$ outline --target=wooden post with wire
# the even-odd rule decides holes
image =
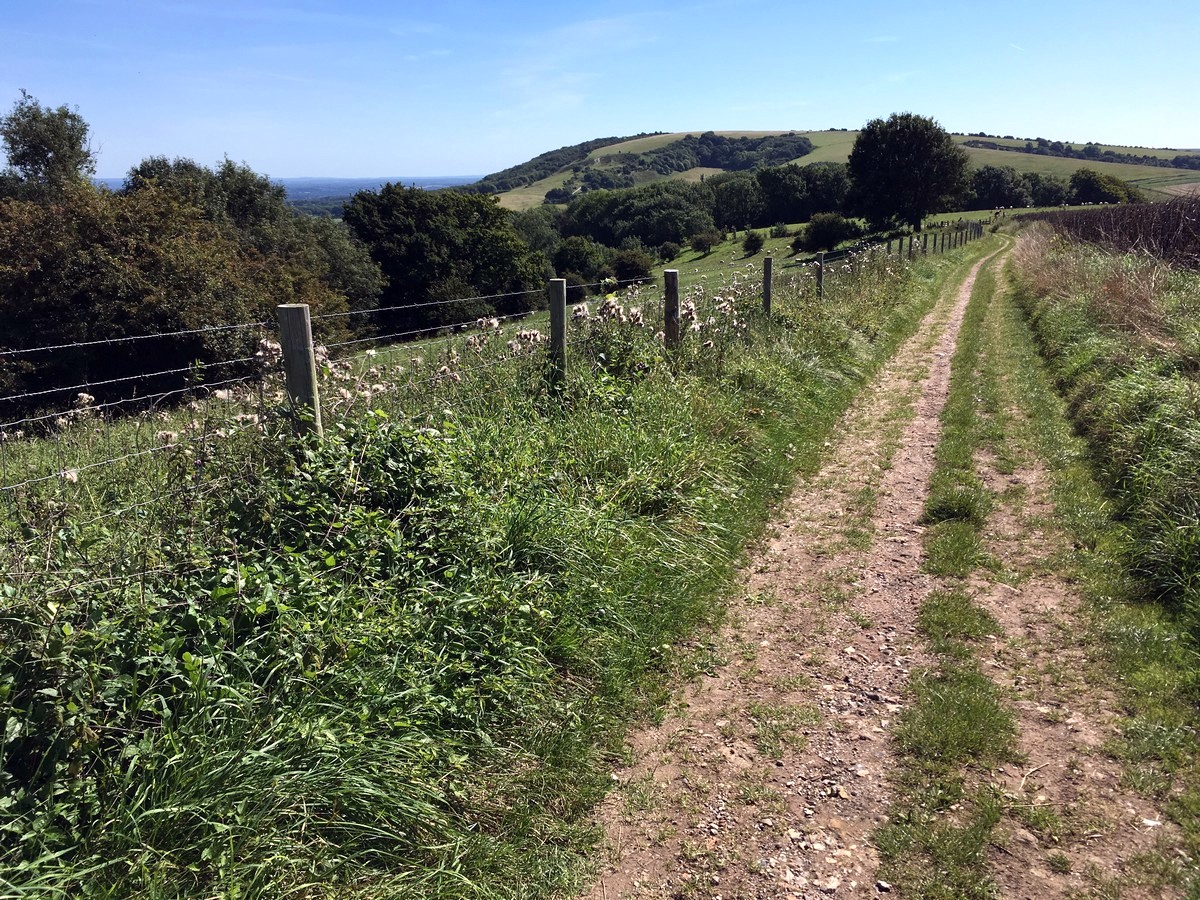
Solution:
[[[817,272],[816,276],[817,282],[817,297],[818,301],[823,300],[824,286],[825,256],[825,251],[818,252],[816,260],[817,264]]]
[[[664,342],[666,347],[672,350],[677,349],[680,343],[680,326],[678,270],[668,268],[664,273]]]
[[[560,387],[565,380],[566,374],[566,308],[567,284],[565,279],[555,278],[548,282],[548,296],[550,316],[550,324],[549,371],[551,384],[555,387]]]
[[[323,431],[317,381],[316,361],[312,337],[310,312],[308,304],[282,304],[277,307],[280,339],[287,392],[290,402],[295,428],[298,434],[315,432],[319,438],[323,435]]]
[[[771,312],[772,291],[773,281],[773,258],[768,256],[763,259],[763,289],[762,293],[763,307],[763,311],[765,315],[769,316]]]

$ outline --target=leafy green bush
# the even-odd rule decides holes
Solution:
[[[801,249],[808,251],[831,250],[843,242],[860,236],[862,232],[860,226],[855,222],[836,213],[818,213],[813,216],[802,232],[800,245]]]
[[[714,230],[706,230],[692,235],[689,239],[689,245],[693,251],[706,255],[709,253],[724,240],[723,234]]]
[[[681,245],[677,243],[668,241],[659,246],[658,253],[661,262],[669,262],[679,256],[682,251]]]
[[[761,251],[765,243],[765,239],[761,233],[756,231],[751,230],[747,232],[742,245],[744,251],[747,256],[754,255]]]

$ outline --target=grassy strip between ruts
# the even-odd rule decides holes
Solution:
[[[888,821],[874,836],[885,863],[880,874],[908,896],[935,898],[990,898],[995,892],[986,874],[986,854],[993,830],[1001,819],[1002,803],[993,790],[969,778],[969,771],[1014,757],[1015,720],[998,687],[980,671],[973,644],[1000,630],[995,620],[973,602],[963,587],[932,591],[922,603],[917,622],[937,660],[933,667],[913,673],[911,705],[900,715],[894,735],[901,762],[892,779],[897,796]],[[992,436],[993,422],[979,412],[996,408],[994,382],[984,374],[982,324],[996,287],[992,262],[980,270],[953,358],[949,397],[942,413],[943,430],[923,519],[929,527],[925,541],[926,569],[940,575],[964,578],[984,560],[979,532],[990,507],[990,496],[974,471],[974,453]]]
[[[780,293],[771,321],[754,312],[755,297],[726,299],[674,356],[627,310],[572,326],[572,370],[563,391],[547,390],[537,356],[498,357],[409,390],[374,394],[377,409],[332,426],[322,443],[267,433],[259,446],[216,455],[207,463],[228,488],[208,497],[199,522],[190,507],[131,514],[118,527],[72,520],[93,472],[68,485],[44,484],[5,513],[14,532],[37,511],[56,510],[57,526],[10,564],[25,567],[3,585],[4,650],[0,689],[5,727],[0,841],[2,890],[9,896],[319,896],[534,897],[571,889],[593,838],[585,815],[608,785],[606,755],[618,748],[622,721],[655,701],[678,644],[696,627],[721,615],[719,599],[741,550],[799,471],[814,468],[825,436],[858,388],[986,242],[960,253],[907,264],[877,258],[845,279],[836,305]],[[166,467],[184,482],[195,462],[181,452]]]

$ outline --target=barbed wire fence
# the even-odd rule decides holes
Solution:
[[[818,304],[836,301],[836,284],[850,285],[872,254],[899,261],[952,250],[983,235],[984,223],[970,222],[928,233],[782,263],[769,257],[732,268],[717,286],[698,281],[681,292],[679,270],[664,270],[662,282],[625,285],[625,295],[590,298],[569,308],[567,281],[554,278],[541,290],[446,299],[391,307],[314,315],[304,305],[279,306],[277,324],[255,321],[35,347],[0,349],[0,366],[18,358],[26,368],[57,354],[137,348],[157,340],[239,334],[232,346],[257,348],[207,362],[94,380],[85,378],[0,395],[0,528],[6,543],[0,554],[0,581],[15,591],[54,575],[39,587],[48,596],[92,589],[137,587],[146,575],[183,571],[167,543],[184,547],[203,534],[211,505],[252,472],[267,447],[293,431],[323,433],[326,421],[338,421],[382,405],[401,413],[486,400],[507,393],[516,381],[550,397],[563,385],[573,364],[598,365],[593,327],[616,321],[651,330],[669,355],[690,342],[707,347],[718,330],[744,331],[748,315],[787,313],[787,298],[806,297]],[[322,343],[313,339],[313,325],[362,316],[436,311],[437,323]],[[454,314],[500,300],[550,308],[548,331],[528,321],[531,311],[482,316]],[[621,286],[606,282],[571,288],[602,291]],[[163,534],[161,542],[141,540],[148,531]],[[102,543],[106,552],[89,555],[88,547]]]

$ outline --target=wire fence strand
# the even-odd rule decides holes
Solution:
[[[163,338],[215,333],[254,328],[265,328],[269,323],[264,321],[208,326],[171,332],[161,332],[84,341],[41,346],[29,348],[0,349],[0,357],[16,356],[34,353],[102,346]]]

